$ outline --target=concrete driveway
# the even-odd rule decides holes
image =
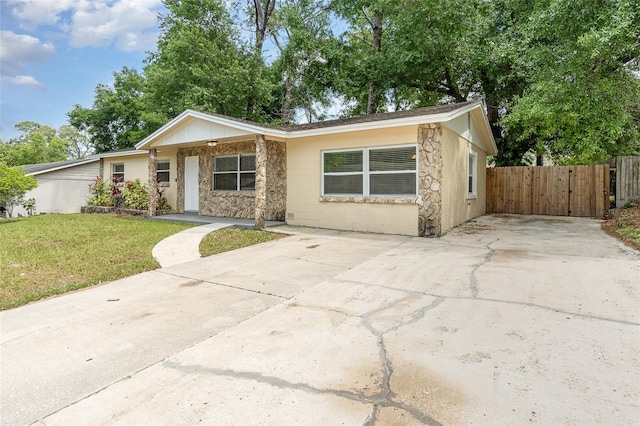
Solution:
[[[589,219],[493,215],[465,224],[439,240],[284,228],[297,234],[288,238],[162,269],[1,313],[1,424],[196,424],[410,425],[415,424],[637,424],[640,414],[640,255],[602,232],[597,221]]]

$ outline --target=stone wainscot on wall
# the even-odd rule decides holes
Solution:
[[[177,211],[184,212],[184,193],[185,157],[192,156],[199,156],[199,214],[213,216],[253,219],[255,212],[255,191],[213,191],[213,156],[256,153],[256,141],[244,141],[233,143],[220,143],[213,147],[205,146],[182,148],[177,151]],[[266,189],[267,211],[266,220],[273,220],[284,221],[286,209],[286,146],[284,142],[273,141],[267,140],[267,185]]]

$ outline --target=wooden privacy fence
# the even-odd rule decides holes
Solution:
[[[616,207],[620,208],[624,207],[626,203],[636,202],[640,202],[640,156],[618,156],[608,162],[613,172],[614,170],[613,178],[615,185],[612,190],[615,195]]]
[[[500,167],[487,169],[487,213],[502,213],[567,216],[601,217],[609,207],[609,165],[596,165],[594,166],[521,167]]]

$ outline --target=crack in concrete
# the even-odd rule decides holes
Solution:
[[[378,412],[378,407],[380,407],[376,404],[374,404],[373,407],[372,412],[367,418],[363,424],[363,426],[373,426],[376,424]]]
[[[482,297],[474,298],[467,296],[444,296],[432,293],[422,293],[425,295],[446,299],[464,300],[474,301],[502,303],[509,304],[518,305],[541,309],[563,314],[589,319],[611,322],[625,325],[640,326],[640,323],[631,321],[621,320],[613,318],[599,316],[595,315],[583,314],[570,311],[561,308],[542,305],[533,303],[507,300],[487,298]]]
[[[372,413],[367,419],[365,424],[375,424],[370,422],[375,420],[377,416],[377,406],[393,407],[404,411],[410,414],[423,423],[428,425],[437,426],[442,426],[439,422],[427,416],[413,408],[398,402],[383,399],[378,395],[369,396],[355,392],[342,390],[317,388],[305,383],[296,383],[287,381],[278,377],[265,375],[257,372],[241,371],[209,367],[205,367],[198,365],[187,365],[168,360],[163,360],[160,365],[172,369],[188,374],[197,373],[205,373],[219,376],[244,379],[266,384],[283,389],[289,389],[298,390],[314,394],[328,395],[332,395],[361,403],[370,404],[374,405]]]
[[[565,309],[532,303],[497,299],[487,298],[478,298],[474,300],[482,301],[502,303],[526,306],[555,312],[582,318],[604,321],[616,323],[625,325],[640,326],[640,323],[631,321],[622,320],[594,315],[579,313],[565,310]]]
[[[262,291],[250,289],[233,285],[216,282],[205,280],[201,280],[201,283],[211,284],[212,285],[224,287],[256,293],[261,295],[265,295],[287,300],[292,298],[293,296],[289,297]],[[198,280],[197,278],[185,276],[160,270],[156,272],[158,272],[167,275],[180,278],[192,280]]]
[[[478,281],[476,275],[477,270],[481,267],[485,265],[490,262],[495,252],[491,245],[500,239],[496,239],[483,246],[488,251],[484,258],[480,263],[474,264],[470,274],[470,282],[471,298],[473,299],[477,298],[478,290]]]
[[[435,308],[445,301],[447,297],[437,297],[432,303],[422,308],[412,315],[413,318],[407,321],[398,324],[386,330],[385,330],[383,334],[390,332],[395,331],[402,327],[416,322],[424,318],[425,314],[429,311]]]
[[[379,349],[379,355],[382,366],[382,382],[380,385],[380,392],[376,395],[377,403],[386,406],[398,408],[410,414],[422,423],[430,425],[439,425],[437,421],[416,409],[408,405],[393,401],[394,394],[390,384],[393,372],[393,368],[388,356],[386,345],[384,339],[384,335],[390,332],[395,331],[424,317],[425,313],[441,304],[445,299],[440,297],[427,306],[422,308],[415,313],[412,313],[412,319],[408,321],[398,323],[394,326],[381,331],[378,331],[371,321],[371,317],[376,314],[392,308],[406,301],[413,299],[415,295],[411,294],[395,300],[382,307],[373,310],[361,315],[361,319],[366,328],[376,337]]]

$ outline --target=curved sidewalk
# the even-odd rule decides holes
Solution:
[[[188,229],[168,237],[159,242],[152,250],[152,256],[163,268],[198,259],[201,257],[199,250],[199,245],[204,236],[210,232],[235,225],[232,223],[216,222]]]
[[[221,229],[233,226],[249,229],[253,229],[254,219],[229,218],[209,216],[203,216],[193,213],[183,213],[181,214],[173,214],[151,217],[150,220],[170,221],[197,224],[202,224],[202,226],[191,228],[168,237],[158,243],[152,250],[152,255],[159,264],[163,268],[187,262],[201,258],[199,250],[199,245],[206,234]],[[285,222],[271,221],[266,221],[266,227],[280,226]]]

